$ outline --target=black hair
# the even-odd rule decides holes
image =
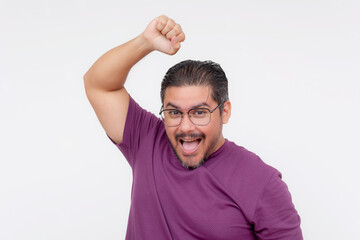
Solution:
[[[167,87],[174,86],[210,86],[212,91],[212,98],[219,104],[223,103],[229,100],[228,93],[228,81],[224,72],[220,65],[212,61],[207,61],[185,60],[175,65],[168,70],[162,81],[161,86],[161,99],[162,105],[164,102],[165,93]],[[223,105],[220,105],[220,113],[222,113]]]

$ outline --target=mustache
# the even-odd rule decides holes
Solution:
[[[202,133],[179,133],[175,135],[175,138],[177,142],[180,138],[205,138],[205,135]]]

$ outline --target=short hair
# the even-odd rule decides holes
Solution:
[[[167,87],[174,86],[180,87],[181,86],[210,86],[212,91],[212,98],[219,104],[223,103],[229,100],[228,93],[228,81],[224,71],[219,64],[212,61],[207,61],[185,60],[175,65],[169,69],[165,75],[161,84],[161,99],[162,105],[164,102],[165,93]],[[223,105],[220,105],[220,113],[222,113]]]

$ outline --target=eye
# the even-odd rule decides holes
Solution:
[[[201,115],[205,114],[205,111],[203,110],[197,110],[193,113],[196,115]]]
[[[181,112],[179,110],[173,109],[175,110],[168,110],[167,113],[172,117],[176,117],[181,116]]]
[[[206,116],[207,112],[205,109],[193,109],[190,113],[192,116],[198,118]]]

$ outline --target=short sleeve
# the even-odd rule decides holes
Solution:
[[[291,196],[286,184],[281,180],[281,175],[278,171],[270,179],[257,203],[254,218],[254,228],[257,238],[263,240],[268,240],[272,239],[281,240],[301,240],[303,239],[300,227],[300,218],[292,202]]]
[[[132,168],[135,164],[136,154],[141,144],[146,135],[154,128],[158,126],[162,123],[160,119],[153,114],[147,111],[142,108],[130,97],[129,106],[125,124],[123,139],[121,143],[116,145],[120,150],[123,154],[129,163]]]

